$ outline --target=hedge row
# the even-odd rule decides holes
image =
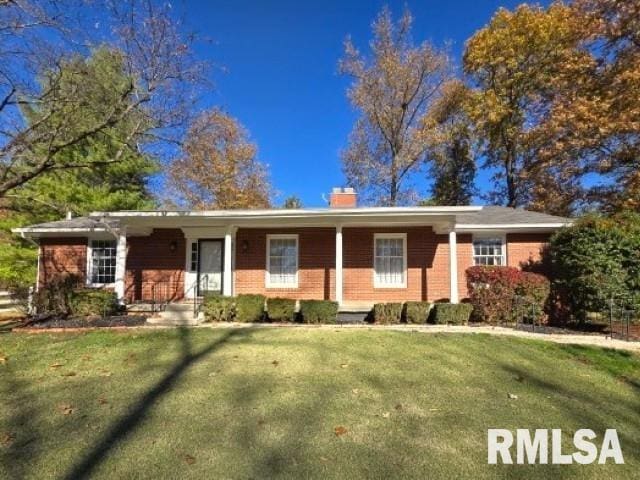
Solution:
[[[468,323],[473,307],[469,304],[434,303],[432,308],[429,302],[410,301],[403,303],[381,303],[375,304],[372,312],[373,322],[379,324],[397,324],[401,323],[418,324],[432,323],[435,324],[450,324],[463,325]]]
[[[300,312],[295,312],[296,300],[283,298],[266,298],[262,295],[241,294],[235,297],[227,297],[219,295],[214,295],[206,297],[203,304],[203,310],[206,321],[215,322],[259,322],[263,321],[280,322],[290,322],[299,321],[303,323],[335,323],[339,306],[336,302],[321,300],[300,300]]]

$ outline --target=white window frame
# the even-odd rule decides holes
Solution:
[[[292,289],[298,288],[299,280],[299,234],[268,234],[266,237],[266,260],[265,283],[265,288]],[[271,281],[270,268],[270,246],[271,240],[291,240],[291,239],[295,240],[296,249],[295,268],[295,283],[279,283]]]
[[[115,242],[116,246],[115,251],[116,264],[118,260],[118,241],[111,238],[87,238],[86,279],[86,286],[93,288],[97,288],[114,287],[116,282],[106,283],[95,283],[92,281],[93,277],[93,247],[92,243],[96,241],[100,241]]]
[[[374,233],[373,252],[373,263],[372,267],[373,273],[373,280],[374,288],[407,288],[407,233]],[[378,239],[402,239],[403,251],[403,281],[400,283],[385,283],[378,280],[376,273],[376,245]]]
[[[472,234],[471,256],[472,266],[489,266],[476,263],[475,246],[476,241],[485,240],[500,240],[502,249],[502,261],[501,265],[492,265],[495,266],[507,266],[507,247],[506,234],[502,233],[493,234],[488,233],[484,234]]]

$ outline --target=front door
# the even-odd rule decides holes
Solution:
[[[203,296],[209,293],[222,293],[222,276],[223,254],[223,240],[199,240],[198,281],[198,295]]]

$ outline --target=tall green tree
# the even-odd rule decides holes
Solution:
[[[52,169],[13,189],[5,195],[0,206],[0,240],[3,244],[3,252],[0,256],[0,282],[8,286],[29,284],[34,281],[35,253],[33,245],[11,235],[9,231],[13,227],[60,218],[67,211],[80,215],[96,210],[140,209],[153,207],[154,202],[147,186],[150,176],[159,170],[156,161],[151,157],[132,148],[121,150],[128,134],[128,124],[122,123],[105,130],[100,134],[89,137],[60,153],[59,165],[86,165],[82,167]],[[116,108],[119,100],[108,94],[102,95],[110,89],[116,93],[120,86],[127,83],[128,79],[124,71],[123,59],[119,52],[104,48],[96,51],[88,59],[76,58],[63,65],[57,88],[63,91],[76,87],[75,76],[81,71],[83,76],[83,94],[88,113],[98,107],[93,103],[101,103],[100,108]],[[48,113],[29,108],[24,110],[24,114],[29,124],[37,124],[50,129]],[[74,109],[66,120],[82,129],[85,122],[93,121]],[[129,117],[131,121],[142,123],[146,121],[142,112]],[[112,161],[119,151],[120,155],[117,161]],[[51,81],[45,74],[43,82]]]

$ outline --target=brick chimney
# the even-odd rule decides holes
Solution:
[[[355,208],[357,205],[357,195],[353,188],[343,188],[335,187],[332,191],[329,204],[330,208]]]

